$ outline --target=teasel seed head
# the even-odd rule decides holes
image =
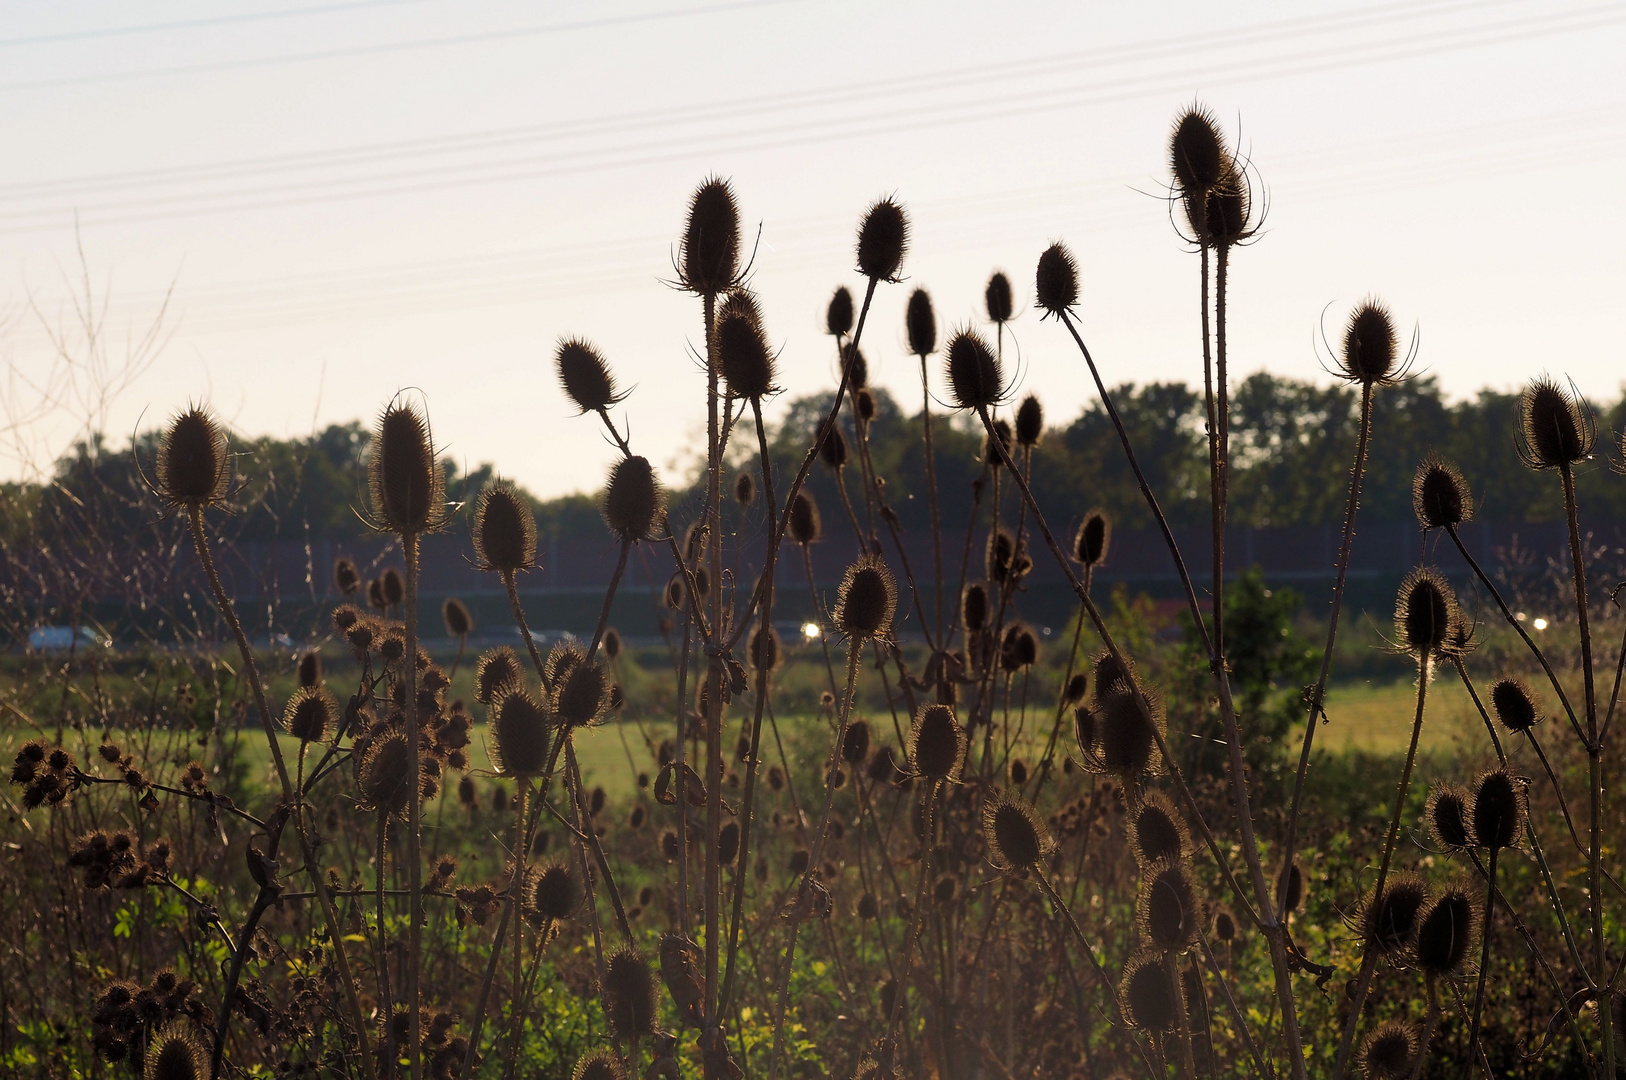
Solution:
[[[716,321],[715,338],[721,371],[730,393],[745,401],[758,402],[776,392],[775,377],[776,360],[750,305],[735,302],[735,297],[743,295],[737,292],[730,295]]]
[[[874,420],[877,408],[875,396],[871,388],[866,387],[857,391],[854,395],[854,400],[857,412],[863,423],[868,424]]]
[[[847,443],[839,424],[831,426],[826,437],[819,445],[819,456],[824,465],[832,470],[838,470],[846,464],[848,453]]]
[[[856,248],[857,270],[872,281],[896,282],[909,242],[909,225],[902,207],[890,197],[883,197],[875,202],[866,212],[860,226]]]
[[[536,560],[537,532],[534,514],[527,498],[511,481],[499,480],[487,486],[481,493],[476,503],[473,527],[473,541],[477,565],[480,569],[502,573],[512,573],[532,567]]]
[[[1342,355],[1339,359],[1340,375],[1350,382],[1371,386],[1385,386],[1393,384],[1403,374],[1397,336],[1389,309],[1374,299],[1368,299],[1356,307],[1349,317],[1344,334]]]
[[[1111,693],[1102,699],[1098,683],[1098,703],[1095,711],[1095,743],[1101,767],[1107,772],[1127,778],[1161,772],[1161,758],[1156,738],[1164,723],[1162,708],[1156,694],[1144,690],[1145,708],[1132,692]]]
[[[179,1020],[168,1025],[150,1044],[145,1063],[144,1080],[207,1080],[209,1073],[207,1052],[203,1046]]]
[[[1420,657],[1437,653],[1448,639],[1451,630],[1459,615],[1455,594],[1443,576],[1431,568],[1419,568],[1408,575],[1400,587],[1395,616],[1396,631],[1399,642],[1404,649]]]
[[[225,500],[230,484],[231,466],[226,432],[209,411],[194,404],[172,419],[161,440],[157,461],[155,489],[160,498],[172,508],[202,508]]]
[[[567,864],[551,863],[532,869],[527,894],[531,907],[547,919],[560,920],[570,917],[580,905],[583,895],[583,888],[573,869]]]
[[[405,577],[401,570],[391,566],[385,570],[381,578],[381,587],[386,606],[398,606],[404,601],[405,587]]]
[[[990,533],[987,542],[985,572],[990,583],[1002,585],[1013,584],[1024,578],[1031,569],[1031,560],[1024,545],[1019,547],[1016,540],[1009,531],[1002,527]]]
[[[906,329],[910,354],[923,358],[935,352],[937,343],[937,328],[935,312],[929,295],[924,288],[916,288],[910,296],[906,310]]]
[[[810,492],[798,491],[790,507],[788,515],[788,533],[796,544],[806,547],[820,540],[822,536],[822,522],[817,505]]]
[[[1395,953],[1407,947],[1413,941],[1422,911],[1428,900],[1428,889],[1424,880],[1412,873],[1391,874],[1386,880],[1382,893],[1368,896],[1361,906],[1362,931],[1367,947],[1380,955]]]
[[[1137,921],[1142,937],[1157,948],[1167,951],[1181,948],[1195,940],[1203,918],[1200,902],[1190,870],[1180,859],[1158,861],[1144,868],[1137,903]]]
[[[1507,731],[1515,734],[1525,732],[1541,722],[1543,716],[1536,702],[1534,693],[1526,682],[1515,677],[1505,677],[1493,683],[1490,693],[1492,707],[1498,721]]]
[[[1075,259],[1064,244],[1058,242],[1050,245],[1040,256],[1036,272],[1036,304],[1049,316],[1061,317],[1077,304],[1079,294],[1078,271]]]
[[[715,296],[729,290],[739,283],[739,213],[731,182],[714,176],[703,181],[692,196],[681,248],[680,282],[685,289],[699,296]]]
[[[749,657],[752,667],[759,672],[772,672],[778,668],[782,654],[782,643],[777,631],[770,625],[759,625],[750,638]]]
[[[559,342],[555,354],[555,369],[564,391],[581,414],[604,410],[621,401],[626,395],[617,393],[614,378],[605,360],[592,344],[581,338],[569,338]]]
[[[1044,419],[1042,406],[1036,395],[1028,394],[1019,405],[1016,417],[1015,432],[1017,444],[1025,448],[1032,448],[1038,446],[1044,435]]]
[[[1595,441],[1595,426],[1590,410],[1574,395],[1545,375],[1532,381],[1523,393],[1520,406],[1521,424],[1519,444],[1520,456],[1529,467],[1540,470],[1572,465],[1590,456]]]
[[[1248,239],[1253,233],[1251,191],[1244,169],[1233,162],[1224,179],[1206,193],[1204,228],[1203,235],[1207,242],[1220,246],[1234,245]]]
[[[988,317],[994,324],[1003,324],[1011,319],[1013,311],[1013,300],[1010,282],[1005,273],[996,271],[990,278],[985,289],[984,299]]]
[[[755,482],[753,474],[746,470],[742,470],[736,476],[733,487],[733,493],[736,503],[741,506],[748,506],[754,502],[755,492]]]
[[[1229,153],[1225,148],[1216,118],[1205,106],[1193,105],[1177,117],[1170,141],[1170,160],[1176,191],[1184,195],[1205,193],[1220,183],[1233,167]]]
[[[1412,1075],[1415,1059],[1419,1049],[1419,1039],[1414,1027],[1402,1021],[1388,1020],[1373,1029],[1363,1041],[1358,1054],[1358,1063],[1365,1080],[1405,1080]]]
[[[1083,700],[1088,690],[1088,676],[1083,672],[1076,672],[1068,680],[1065,686],[1063,696],[1064,702],[1071,705],[1075,705]]]
[[[367,588],[368,601],[370,606],[382,611],[386,608],[387,604],[383,587],[383,582],[381,578],[374,578],[369,581]]]
[[[1104,699],[1111,695],[1131,693],[1137,681],[1133,661],[1125,657],[1122,661],[1109,650],[1103,650],[1091,659],[1095,670],[1096,694],[1098,699]]]
[[[305,742],[324,742],[328,733],[335,728],[338,715],[338,706],[331,694],[315,685],[307,685],[300,688],[288,702],[284,715],[284,724],[290,735]]]
[[[989,599],[986,587],[977,581],[966,585],[962,598],[962,623],[967,633],[976,633],[982,631],[987,625],[989,613]]]
[[[1425,529],[1454,527],[1471,518],[1473,509],[1471,495],[1465,481],[1455,465],[1444,461],[1431,454],[1419,467],[1413,482],[1413,506],[1419,524]]]
[[[908,750],[908,758],[917,774],[932,780],[954,780],[959,774],[966,744],[966,733],[959,723],[951,705],[929,703],[920,706],[912,725]]]
[[[323,678],[321,655],[316,649],[306,650],[301,656],[297,668],[297,681],[301,688],[315,687],[321,685]]]
[[[471,634],[475,628],[473,618],[466,605],[458,597],[447,597],[442,606],[443,621],[449,637],[464,638]]]
[[[1088,569],[1098,566],[1105,560],[1111,540],[1111,522],[1103,510],[1095,509],[1086,515],[1075,536],[1072,555],[1075,559]]]
[[[571,1080],[626,1080],[626,1072],[621,1060],[611,1051],[602,1049],[582,1056],[577,1062],[571,1074]]]
[[[1006,392],[1003,375],[995,355],[984,338],[977,332],[968,329],[955,332],[946,348],[946,368],[953,406],[960,409],[986,409],[1002,403]]]
[[[982,462],[990,468],[997,469],[1002,467],[1005,459],[1000,453],[1000,449],[1004,450],[1006,455],[1011,455],[1013,434],[1010,424],[1005,419],[997,419],[989,426],[991,430],[985,430],[981,453]]]
[[[1447,852],[1453,852],[1472,845],[1473,841],[1469,823],[1472,817],[1470,798],[1466,791],[1454,784],[1440,784],[1433,788],[1425,805],[1425,816],[1429,833],[1437,845]]]
[[[1418,924],[1414,946],[1417,963],[1428,974],[1436,978],[1458,973],[1465,964],[1478,929],[1478,909],[1466,889],[1453,885],[1444,889],[1422,915]]]
[[[653,974],[648,964],[632,946],[626,946],[610,954],[605,960],[603,990],[606,1018],[613,1036],[619,1040],[626,1041],[649,1033],[653,1030],[657,1016],[656,988]]]
[[[623,640],[617,630],[613,627],[609,627],[605,631],[600,643],[605,656],[611,662],[617,660],[623,649]]]
[[[337,590],[346,597],[353,596],[362,586],[361,578],[354,562],[349,556],[339,556],[334,562],[334,583]]]
[[[1124,1007],[1125,1020],[1136,1029],[1160,1033],[1172,1031],[1178,1027],[1181,1009],[1179,997],[1180,990],[1169,977],[1161,956],[1153,952],[1144,952],[1132,958],[1125,966],[1121,979],[1119,995]]]
[[[1178,860],[1186,856],[1190,843],[1190,834],[1185,822],[1169,799],[1162,792],[1152,791],[1144,796],[1139,806],[1130,808],[1127,831],[1131,849],[1139,865],[1146,866],[1165,860]]]
[[[855,391],[865,389],[868,385],[868,369],[867,360],[863,352],[849,341],[842,348],[843,363],[846,370],[849,388]]]
[[[984,839],[988,846],[991,860],[998,868],[1012,872],[1028,870],[1038,865],[1053,850],[1054,845],[1042,821],[1030,805],[1017,794],[1009,791],[985,805],[982,818]]]
[[[841,756],[848,764],[856,766],[861,765],[867,757],[871,742],[871,730],[867,721],[857,719],[850,722],[844,735],[841,748]]]
[[[513,649],[505,645],[491,650],[482,655],[476,665],[474,677],[474,696],[476,701],[485,705],[491,705],[500,693],[509,687],[518,687],[522,681],[522,670],[517,656]]]
[[[717,856],[721,865],[730,866],[734,864],[738,856],[740,847],[740,830],[737,823],[730,821],[719,831],[717,845]]]
[[[896,582],[883,561],[874,555],[867,555],[850,565],[839,588],[833,614],[833,622],[843,635],[854,638],[869,638],[886,637],[891,629],[897,601]]]
[[[555,646],[550,658],[550,667],[554,656],[567,654],[570,662],[558,665],[560,673],[554,681],[552,709],[555,722],[573,728],[591,726],[601,720],[608,708],[611,686],[607,671],[600,663],[582,654],[580,647],[572,643],[562,643]]]
[[[1303,865],[1299,857],[1295,856],[1294,860],[1284,867],[1278,878],[1278,890],[1282,900],[1283,911],[1288,914],[1298,911],[1303,904],[1305,877]]]
[[[545,771],[550,747],[548,717],[543,707],[530,692],[521,685],[511,683],[503,686],[494,696],[489,708],[488,736],[493,764],[506,776],[538,777]]]
[[[372,515],[377,528],[402,534],[427,532],[439,528],[445,521],[444,472],[436,459],[427,417],[418,407],[398,397],[383,410],[374,433],[369,466],[369,483],[372,500]]]
[[[371,742],[361,763],[359,782],[365,804],[382,813],[398,813],[405,808],[412,792],[412,784],[418,781],[418,764],[416,752],[403,733],[391,732]]]
[[[839,286],[834,292],[828,304],[826,314],[826,333],[839,337],[851,332],[854,322],[854,304],[851,292],[844,286]]]
[[[624,541],[636,543],[652,538],[663,517],[664,494],[647,459],[641,456],[633,455],[618,461],[611,470],[603,499],[602,513],[609,530]]]
[[[1476,846],[1494,850],[1514,846],[1523,829],[1527,813],[1527,797],[1524,783],[1503,768],[1484,772],[1475,782],[1473,792],[1472,823],[1473,836]]]
[[[1226,944],[1232,944],[1238,937],[1238,924],[1233,914],[1229,909],[1222,907],[1215,911],[1212,922],[1214,939]]]

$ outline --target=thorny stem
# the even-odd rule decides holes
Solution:
[[[1472,1072],[1472,1064],[1479,1047],[1481,1018],[1487,977],[1496,883],[1498,848],[1490,847],[1488,860],[1489,866],[1486,876],[1487,884],[1481,933],[1481,955],[1472,1012],[1468,1071]]]
[[[1199,942],[1204,958],[1225,1001],[1233,1023],[1253,1062],[1256,1076],[1263,1078],[1274,1076],[1273,1072],[1266,1067],[1245,1018],[1235,1000],[1217,959],[1204,936],[1199,935]]]
[[[1428,977],[1426,982],[1428,1003],[1427,1013],[1422,1035],[1419,1040],[1417,1055],[1412,1066],[1411,1080],[1419,1080],[1428,1055],[1428,1048],[1441,1016],[1442,1011],[1439,1003],[1436,983],[1434,977]]]
[[[375,870],[375,904],[377,928],[374,938],[375,960],[383,1007],[381,1011],[384,1018],[385,1058],[392,1072],[399,1059],[392,1020],[394,1013],[394,1004],[389,977],[388,945],[386,928],[387,840],[388,813],[381,809],[377,813],[376,865]]]
[[[281,751],[277,735],[250,645],[233,606],[222,585],[205,532],[201,506],[192,506],[188,513],[195,548],[219,610],[232,632],[244,665],[268,741],[272,759],[282,790],[284,802],[289,806],[305,863],[323,915],[360,1050],[360,1063],[363,1076],[368,1080],[375,1076],[373,1056],[357,988],[351,973],[340,922],[303,821]]]
[[[409,902],[408,957],[404,991],[410,1012],[409,1080],[418,1080],[423,1030],[419,988],[421,964],[421,925],[423,920],[421,866],[421,784],[419,778],[422,748],[420,744],[417,693],[417,668],[418,642],[417,613],[419,578],[419,535],[413,531],[401,535],[406,566],[405,615],[406,651],[404,661],[406,684],[406,737],[413,750],[413,774],[409,785],[407,846]]]
[[[922,418],[930,518],[933,543],[936,593],[936,638],[939,648],[946,649],[944,617],[943,572],[940,512],[935,471],[935,457],[932,433],[930,407],[931,399],[925,355],[919,355],[923,395]]]
[[[902,1015],[905,992],[905,981],[913,961],[913,951],[924,918],[925,898],[936,828],[935,811],[940,783],[934,780],[927,794],[924,819],[925,824],[924,837],[909,928],[902,950],[901,957],[894,969],[894,998],[887,1024],[887,1038],[894,1038]],[[886,857],[883,849],[881,856],[884,862]]]
[[[1213,591],[1213,654],[1224,660],[1224,576],[1225,530],[1228,505],[1229,433],[1229,410],[1226,321],[1226,299],[1230,244],[1220,244],[1217,250],[1215,320],[1216,386],[1216,408],[1218,427],[1212,470],[1217,501],[1213,511],[1214,544]]]
[[[516,796],[514,864],[510,882],[508,903],[514,928],[510,998],[509,1039],[510,1047],[509,1062],[505,1075],[512,1070],[513,1049],[517,1044],[523,1028],[524,1020],[521,1014],[522,967],[524,934],[523,903],[523,890],[525,882],[525,867],[530,845],[530,837],[526,826],[529,789],[529,778],[521,775],[518,779]]]

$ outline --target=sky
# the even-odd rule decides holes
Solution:
[[[555,343],[578,334],[597,344],[631,394],[620,409],[634,445],[674,480],[684,478],[705,430],[699,301],[668,286],[689,193],[709,174],[731,178],[754,251],[752,275],[788,399],[834,386],[834,346],[822,332],[824,305],[838,284],[863,294],[851,251],[860,213],[882,194],[906,204],[914,230],[903,283],[879,288],[864,339],[873,381],[918,404],[918,366],[904,348],[903,308],[913,287],[931,291],[943,330],[984,320],[981,290],[995,268],[1010,274],[1022,313],[1010,327],[1020,381],[1060,423],[1091,401],[1094,389],[1066,332],[1031,309],[1033,265],[1050,241],[1065,240],[1081,263],[1081,326],[1108,382],[1201,379],[1197,259],[1173,230],[1166,201],[1168,128],[1182,106],[1204,102],[1252,164],[1269,212],[1259,238],[1233,258],[1230,304],[1232,368],[1328,382],[1326,347],[1354,303],[1377,295],[1418,339],[1418,365],[1456,398],[1548,373],[1570,377],[1592,399],[1613,400],[1625,376],[1620,331],[1625,290],[1626,4],[1578,0],[1419,0],[1385,3],[965,3],[958,0],[610,0],[529,4],[496,0],[330,0],[42,4],[3,0],[0,57],[0,478],[35,478],[90,428],[119,446],[191,401],[206,401],[244,435],[303,436],[328,423],[371,418],[400,389],[420,392],[444,451],[469,469],[485,461],[542,496],[597,489],[615,452],[593,423],[574,416],[551,370]]]

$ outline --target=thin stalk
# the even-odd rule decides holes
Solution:
[[[936,638],[940,648],[946,649],[944,617],[943,570],[940,511],[935,470],[935,456],[931,425],[930,396],[926,358],[923,354],[919,356],[923,394],[922,417],[930,519],[933,544],[936,593]]]
[[[389,975],[388,944],[386,926],[386,847],[388,814],[381,809],[377,814],[376,864],[375,873],[375,904],[377,923],[375,939],[375,960],[382,1003],[382,1014],[384,1018],[385,1058],[392,1072],[399,1060],[393,1026],[394,1004]]]
[[[1214,591],[1213,612],[1214,637],[1213,648],[1215,656],[1224,658],[1224,577],[1225,529],[1228,507],[1229,399],[1228,390],[1226,301],[1230,244],[1220,244],[1217,249],[1215,308],[1216,408],[1218,428],[1213,465],[1217,502],[1213,514],[1215,564],[1213,568]]]
[[[1173,952],[1166,952],[1164,958],[1164,966],[1166,975],[1175,991],[1175,997],[1178,1008],[1179,1025],[1177,1033],[1182,1067],[1182,1074],[1190,1080],[1196,1080],[1197,1076],[1193,1053],[1191,1028],[1189,1012],[1183,991],[1181,977]]]
[[[1273,1072],[1267,1069],[1244,1016],[1234,998],[1217,959],[1205,937],[1199,935],[1199,942],[1204,958],[1225,1001],[1233,1023],[1245,1046],[1254,1065],[1254,1074],[1261,1078],[1273,1077]]]
[[[1417,1055],[1411,1073],[1411,1080],[1419,1080],[1427,1059],[1429,1046],[1442,1014],[1438,998],[1437,987],[1433,977],[1428,977],[1427,982],[1428,1007],[1423,1032],[1420,1038]]]
[[[1489,852],[1486,895],[1484,905],[1480,962],[1472,1012],[1468,1072],[1472,1072],[1472,1065],[1479,1047],[1481,1018],[1488,968],[1492,924],[1495,906],[1498,848],[1492,847]]]
[[[935,809],[940,783],[934,780],[928,791],[925,812],[925,837],[917,879],[909,929],[902,948],[901,959],[896,966],[893,974],[895,990],[892,1008],[887,1021],[887,1038],[895,1038],[905,997],[906,977],[909,971],[924,915],[926,889],[929,878],[930,854],[934,843],[936,826]],[[887,861],[884,849],[880,854],[883,862]]]
[[[513,913],[514,928],[510,998],[509,1039],[510,1050],[505,1075],[511,1074],[514,1055],[525,1022],[521,1012],[524,929],[523,906],[523,889],[530,838],[526,827],[529,790],[529,777],[521,776],[518,780],[516,795],[515,835],[516,841],[513,870],[509,890],[509,906]]]
[[[407,847],[409,902],[408,955],[404,990],[410,1012],[410,1045],[408,1049],[408,1080],[418,1080],[423,1031],[419,987],[421,965],[422,883],[421,876],[421,786],[419,779],[421,756],[417,694],[417,671],[418,639],[417,616],[419,577],[419,535],[408,531],[401,536],[406,567],[405,616],[406,649],[404,666],[406,682],[406,737],[413,750],[413,776],[409,786]]]

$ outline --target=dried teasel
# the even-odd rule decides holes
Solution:
[[[753,668],[760,672],[771,672],[778,668],[783,652],[780,637],[771,624],[760,624],[751,636],[748,652],[748,657]]]
[[[984,297],[987,314],[990,321],[996,324],[1003,324],[1011,319],[1013,312],[1013,302],[1012,291],[1009,279],[1003,272],[996,271],[990,278],[985,289]]]
[[[577,1062],[571,1074],[571,1080],[626,1080],[626,1071],[620,1059],[611,1051],[602,1049],[582,1056]]]
[[[873,282],[883,281],[896,282],[909,242],[909,225],[902,207],[890,197],[883,197],[875,202],[866,212],[860,226],[856,247],[857,270]]]
[[[323,680],[323,671],[320,651],[312,649],[301,654],[296,673],[298,685],[303,688],[315,687],[320,685]]]
[[[736,475],[733,487],[733,496],[737,504],[741,506],[748,506],[754,502],[755,494],[755,481],[753,475],[748,471],[743,470]]]
[[[465,638],[474,632],[475,626],[472,615],[464,602],[456,597],[447,597],[442,606],[443,621],[449,636],[455,638]]]
[[[856,410],[862,423],[867,425],[874,421],[877,409],[877,404],[874,391],[867,387],[857,391],[853,398]]]
[[[529,875],[525,895],[531,908],[547,919],[561,920],[571,917],[580,905],[583,897],[583,888],[577,876],[569,865],[558,863],[551,863],[533,869]]]
[[[1058,242],[1050,245],[1040,256],[1035,277],[1037,306],[1044,310],[1047,316],[1061,317],[1077,304],[1079,292],[1077,263],[1065,245]]]
[[[1098,764],[1102,771],[1128,778],[1162,771],[1158,737],[1164,726],[1163,710],[1158,695],[1146,689],[1138,693],[1122,690],[1104,692],[1102,683],[1098,680],[1096,706],[1094,710],[1094,747]]]
[[[883,561],[874,555],[865,555],[849,566],[840,585],[832,614],[834,623],[843,635],[859,639],[884,637],[890,632],[897,602],[897,592],[895,580]]]
[[[596,660],[586,657],[578,644],[566,642],[555,646],[549,658],[549,666],[559,669],[559,675],[553,680],[552,709],[555,722],[573,729],[590,726],[600,721],[608,709],[611,685],[607,670]],[[561,657],[556,666],[555,657]]]
[[[1414,941],[1415,959],[1424,972],[1436,978],[1456,974],[1463,968],[1478,929],[1478,911],[1468,892],[1460,886],[1450,885],[1443,890],[1421,916]]]
[[[618,1040],[626,1041],[648,1034],[653,1030],[657,1016],[656,984],[650,966],[632,946],[626,946],[606,956],[604,965],[603,992],[606,1017],[612,1034]]]
[[[397,814],[405,808],[412,792],[412,785],[418,781],[418,755],[403,733],[391,732],[369,743],[359,771],[359,783],[364,804],[381,813]]]
[[[1203,919],[1202,907],[1190,869],[1179,859],[1165,859],[1144,868],[1137,903],[1137,922],[1142,938],[1158,948],[1166,951],[1181,948],[1195,940]]]
[[[739,253],[740,240],[738,207],[730,181],[713,176],[703,181],[692,196],[681,246],[680,282],[683,288],[700,296],[715,296],[736,287],[740,276]]]
[[[822,522],[817,505],[810,493],[804,490],[797,493],[791,504],[787,517],[787,530],[793,541],[804,548],[821,539],[822,533]]]
[[[500,692],[508,688],[519,686],[522,680],[522,670],[518,657],[510,646],[500,646],[483,654],[476,665],[474,677],[474,698],[482,704],[490,705]]]
[[[871,731],[867,720],[855,719],[848,724],[841,746],[841,756],[848,764],[856,766],[862,764],[868,755],[871,742]]]
[[[1456,466],[1430,454],[1418,468],[1412,486],[1414,512],[1419,523],[1424,528],[1452,528],[1471,518],[1473,509],[1471,495],[1464,479]]]
[[[1480,775],[1474,783],[1471,822],[1475,846],[1495,850],[1513,846],[1523,829],[1527,814],[1527,797],[1524,783],[1503,768],[1488,771]]]
[[[592,344],[581,338],[570,338],[561,341],[555,350],[555,369],[563,390],[581,414],[604,410],[624,399],[625,395],[617,393],[614,377],[602,355]]]
[[[227,436],[224,429],[209,411],[194,404],[173,418],[163,435],[158,454],[154,491],[165,503],[174,508],[199,509],[225,500],[230,485],[231,467]]]
[[[1212,932],[1215,939],[1227,945],[1232,944],[1238,937],[1238,925],[1234,915],[1229,909],[1221,907],[1214,912],[1212,923]]]
[[[1000,659],[1003,670],[1008,673],[1015,673],[1032,667],[1038,662],[1038,644],[1037,637],[1030,628],[1020,622],[1007,625],[1001,640]]]
[[[1436,844],[1449,853],[1472,845],[1470,798],[1466,791],[1454,784],[1439,784],[1432,789],[1425,805],[1425,817],[1429,833]]]
[[[1346,324],[1337,374],[1348,381],[1366,386],[1388,386],[1402,378],[1405,366],[1399,354],[1397,336],[1389,310],[1375,299],[1367,299],[1354,309]]]
[[[733,865],[738,855],[740,844],[740,830],[738,824],[731,821],[724,825],[718,834],[717,847],[717,855],[720,865],[729,866]]]
[[[983,464],[993,469],[1001,468],[1011,452],[1013,435],[1010,424],[1005,419],[998,419],[989,425],[983,440],[980,457]]]
[[[1040,444],[1044,433],[1044,421],[1042,405],[1036,395],[1030,394],[1023,399],[1018,408],[1014,427],[1017,444],[1030,450]]]
[[[1180,989],[1170,977],[1161,956],[1154,952],[1144,952],[1134,957],[1125,964],[1118,994],[1123,1004],[1125,1020],[1136,1029],[1152,1032],[1167,1032],[1178,1028],[1181,1012]]]
[[[714,334],[721,372],[730,393],[737,398],[755,403],[776,392],[775,377],[775,357],[765,337],[759,321],[749,304],[734,302],[741,293],[733,293],[717,317]]]
[[[983,837],[988,846],[990,859],[996,867],[1011,872],[1023,871],[1034,867],[1053,850],[1054,845],[1043,823],[1030,805],[1014,793],[1007,793],[985,805],[982,816]]]
[[[1444,577],[1433,569],[1424,567],[1411,572],[1402,583],[1398,596],[1395,615],[1395,627],[1399,644],[1407,651],[1419,656],[1436,654],[1446,642],[1459,615],[1455,594]]]
[[[959,409],[984,410],[997,405],[1005,400],[1006,388],[999,362],[984,338],[974,330],[964,329],[955,333],[947,343],[945,367],[953,406]]]
[[[839,424],[830,426],[824,439],[819,442],[818,455],[822,463],[833,471],[839,470],[845,466],[848,456],[848,446]]]
[[[1491,686],[1490,697],[1493,711],[1499,723],[1508,731],[1515,734],[1527,732],[1543,719],[1532,689],[1523,680],[1512,677],[1503,677]]]
[[[328,732],[335,729],[338,716],[338,705],[333,696],[319,686],[303,686],[290,698],[284,711],[283,722],[290,735],[304,742],[324,742]]]
[[[335,559],[333,570],[333,578],[335,587],[340,594],[347,597],[352,596],[361,588],[362,582],[355,563],[350,557],[341,555]]]
[[[1216,118],[1207,108],[1194,104],[1177,117],[1170,139],[1170,161],[1176,192],[1188,197],[1205,194],[1223,181],[1233,167],[1229,152],[1225,149]]]
[[[968,633],[978,633],[986,627],[989,614],[989,599],[986,587],[979,583],[973,582],[966,586],[962,596],[961,611],[962,624]]]
[[[605,630],[600,643],[605,656],[612,663],[617,660],[623,649],[623,639],[617,630],[612,626]]]
[[[532,777],[540,776],[545,771],[550,746],[548,716],[540,703],[525,689],[515,682],[501,687],[492,699],[489,712],[488,736],[493,764],[505,775]]]
[[[936,317],[929,294],[923,289],[917,287],[911,295],[907,304],[905,321],[909,352],[922,359],[936,351],[937,337]]]
[[[403,572],[399,568],[391,567],[385,570],[380,580],[381,584],[381,590],[386,607],[396,607],[403,603],[405,591],[405,580]]]
[[[1161,792],[1154,791],[1145,793],[1139,805],[1130,808],[1127,818],[1127,832],[1131,849],[1138,863],[1145,866],[1164,860],[1178,860],[1186,855],[1190,846],[1190,835],[1188,827],[1170,800]]]
[[[1372,1030],[1364,1040],[1358,1052],[1357,1062],[1366,1080],[1405,1080],[1413,1074],[1415,1060],[1419,1050],[1419,1038],[1416,1031],[1409,1023],[1389,1019]]]
[[[1088,690],[1088,676],[1083,672],[1078,672],[1070,676],[1064,688],[1063,699],[1065,703],[1075,705],[1083,700]]]
[[[499,480],[486,487],[477,500],[474,514],[473,539],[477,566],[483,570],[511,573],[530,568],[535,564],[537,539],[535,517],[528,500],[512,482]]]
[[[633,454],[617,462],[612,468],[602,501],[602,515],[610,530],[625,542],[634,543],[650,539],[662,519],[664,506],[664,495],[648,459]]]
[[[1252,194],[1245,169],[1233,162],[1223,179],[1208,191],[1203,202],[1204,213],[1201,234],[1203,239],[1217,246],[1229,246],[1242,243],[1254,234],[1257,224],[1253,217]]]
[[[205,1080],[209,1075],[207,1051],[182,1022],[178,1021],[171,1024],[156,1036],[149,1046],[145,1062],[144,1080]]]
[[[1104,511],[1098,509],[1091,511],[1086,515],[1075,536],[1072,557],[1089,570],[1099,566],[1104,560],[1108,551],[1111,535],[1111,523]]]
[[[1520,426],[1518,447],[1521,458],[1527,466],[1539,470],[1568,467],[1591,456],[1596,434],[1595,423],[1590,410],[1577,396],[1561,387],[1549,377],[1543,376],[1531,381],[1520,400]]]
[[[965,754],[966,733],[959,723],[951,705],[928,703],[919,708],[911,728],[908,751],[908,760],[919,775],[934,780],[954,780],[958,775]]]
[[[851,292],[844,286],[839,286],[832,295],[826,310],[826,333],[839,337],[851,332],[854,321],[854,304]]]
[[[383,410],[374,432],[368,470],[374,524],[377,528],[405,535],[433,531],[445,522],[444,471],[436,459],[428,419],[418,407],[398,397]]]

